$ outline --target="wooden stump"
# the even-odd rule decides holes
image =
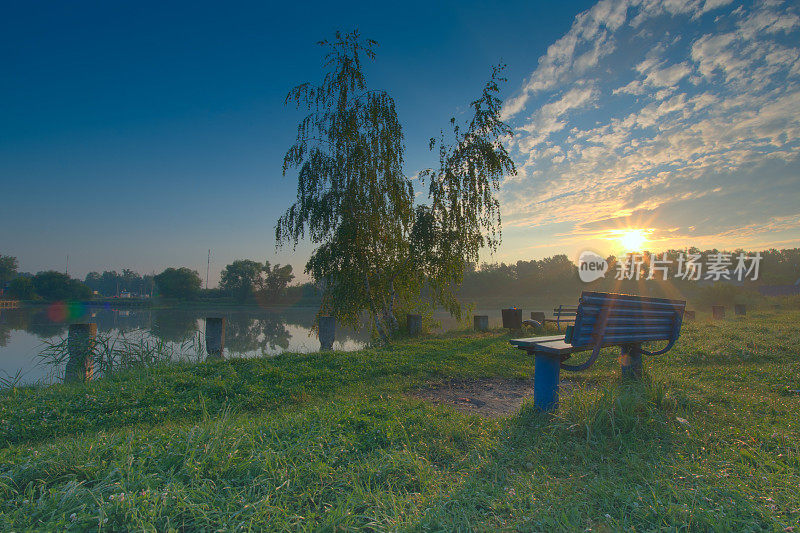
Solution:
[[[715,320],[720,320],[725,318],[725,307],[716,305],[712,307],[712,315]]]
[[[96,341],[97,323],[84,323],[82,324],[70,324],[68,332],[68,350],[69,358],[66,366],[65,375],[65,383],[90,381],[93,376],[93,353]]]
[[[224,358],[225,331],[225,317],[206,317],[206,329],[205,333],[206,349],[209,359]]]
[[[473,315],[474,329],[477,331],[484,331],[488,330],[489,326],[489,319],[488,315]]]
[[[502,309],[501,312],[502,316],[503,328],[515,330],[518,330],[522,328],[522,309],[514,308],[507,309]]]
[[[746,305],[742,304],[735,304],[734,309],[736,317],[737,316],[744,316],[747,314],[746,311]]]
[[[320,316],[318,324],[318,333],[321,346],[321,350],[331,350],[335,339],[335,317],[331,316]]]
[[[418,314],[407,314],[407,326],[408,334],[412,336],[417,336],[421,333],[422,329],[422,316]]]

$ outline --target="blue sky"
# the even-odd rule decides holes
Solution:
[[[5,8],[0,27],[0,51],[4,72],[0,80],[0,253],[18,256],[22,270],[63,269],[68,254],[71,274],[81,277],[91,270],[133,268],[145,273],[183,264],[204,273],[207,249],[213,249],[211,286],[224,265],[239,257],[293,264],[300,273],[311,249],[274,251],[274,221],[294,199],[296,181],[279,173],[283,154],[292,141],[299,114],[282,103],[287,91],[299,82],[318,79],[321,51],[314,43],[340,29],[357,29],[380,43],[377,62],[368,69],[369,84],[389,90],[396,100],[407,141],[406,171],[411,175],[436,162],[426,143],[478,94],[494,62],[508,63],[505,116],[516,132],[508,144],[521,172],[506,179],[500,192],[505,242],[493,260],[514,261],[565,252],[575,256],[587,247],[610,253],[615,244],[607,237],[623,226],[645,229],[654,246],[797,246],[800,233],[800,166],[797,159],[800,130],[800,17],[789,3],[636,1],[606,2],[507,2],[500,8],[492,2],[404,3],[402,10],[376,3],[357,5],[295,3],[281,8],[262,3],[21,3]]]

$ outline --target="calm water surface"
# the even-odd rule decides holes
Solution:
[[[170,351],[185,359],[204,359],[203,345],[206,316],[226,316],[225,357],[270,357],[285,351],[306,353],[319,350],[320,346],[316,333],[312,330],[317,308],[297,308],[274,310],[251,308],[225,309],[168,309],[160,310],[129,308],[43,306],[30,308],[0,310],[0,380],[13,378],[24,384],[57,382],[63,378],[63,366],[47,364],[45,359],[39,355],[48,345],[66,339],[69,323],[97,322],[98,337],[156,340],[164,342]],[[334,350],[355,350],[366,346],[371,340],[369,328],[355,329],[337,327]],[[458,323],[442,311],[433,317],[447,330],[458,327]],[[490,316],[490,328],[500,324],[500,311],[475,311]]]

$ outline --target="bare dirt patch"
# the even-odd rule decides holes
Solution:
[[[451,405],[460,411],[479,415],[490,418],[495,418],[510,415],[518,409],[526,399],[533,397],[533,379],[495,378],[482,378],[480,379],[455,379],[448,381],[429,385],[411,392],[411,395],[437,405],[444,404]],[[573,384],[568,381],[562,381],[560,388],[561,395],[572,389]]]

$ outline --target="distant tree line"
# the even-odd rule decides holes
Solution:
[[[620,281],[614,278],[618,265],[626,259],[622,257],[618,258],[612,255],[606,258],[610,269],[604,278],[588,284],[580,281],[577,265],[565,255],[561,254],[547,258],[513,263],[484,263],[479,266],[473,263],[466,264],[463,284],[459,292],[459,297],[471,299],[500,296],[511,297],[533,294],[575,294],[587,289],[614,292],[639,293],[642,289],[641,283],[634,280]],[[754,256],[755,252],[741,250],[725,251],[714,249],[702,251],[696,248],[685,250],[672,250],[656,253],[642,252],[641,279],[649,278],[652,268],[663,268],[656,261],[667,261],[666,273],[667,283],[688,293],[701,288],[704,284],[680,279],[677,275],[679,255],[697,254],[699,263],[707,265],[713,256],[720,253],[730,253],[733,264],[731,270],[736,266],[736,258],[741,252],[750,257]],[[788,285],[796,283],[800,278],[800,248],[787,249],[771,249],[759,252],[761,256],[758,280],[746,280],[740,285],[753,287],[761,285]],[[663,270],[653,270],[655,282],[649,284],[650,288],[655,288],[664,275]]]
[[[156,275],[141,275],[129,269],[123,269],[121,275],[115,271],[90,272],[83,283],[61,272],[46,271],[33,274],[17,271],[18,263],[16,257],[0,255],[0,296],[26,300],[88,300],[95,296],[114,297],[125,291],[134,296],[152,295],[181,300],[228,300],[239,303],[256,302],[264,306],[304,301],[311,305],[320,301],[322,289],[313,283],[289,285],[295,278],[291,265],[273,265],[246,259],[237,259],[222,270],[219,289],[203,290],[199,272],[186,267],[168,268]],[[615,280],[616,266],[625,259],[608,256],[609,271],[604,278],[588,284],[580,282],[577,265],[567,256],[561,254],[550,257],[513,263],[468,263],[464,269],[463,282],[456,295],[463,300],[497,297],[513,298],[528,295],[571,295],[587,289],[615,292],[642,292],[642,283],[634,280]],[[744,281],[743,286],[774,285],[790,285],[800,281],[800,248],[762,250],[758,281]],[[687,294],[696,290],[704,284],[676,278],[679,254],[698,254],[703,264],[707,264],[712,256],[722,251],[714,249],[702,251],[694,248],[687,250],[671,250],[666,252],[667,268],[667,283]],[[646,278],[659,260],[665,259],[663,253],[644,252],[642,256],[641,277]],[[663,271],[658,271],[656,281],[645,285],[649,289],[658,288]],[[737,250],[730,252],[734,259],[740,252],[752,257],[756,253]]]
[[[10,297],[22,300],[44,300],[48,301],[67,300],[87,300],[92,298],[92,290],[82,282],[72,278],[64,273],[53,271],[45,271],[32,275],[22,274],[17,276],[9,282],[7,292]]]
[[[84,283],[88,286],[100,296],[109,297],[118,296],[123,293],[128,293],[133,296],[149,296],[154,293],[155,285],[154,276],[148,274],[142,275],[130,269],[123,269],[121,274],[116,271],[91,272],[85,276]]]
[[[184,300],[226,298],[242,303],[256,300],[262,304],[281,303],[316,298],[317,288],[310,284],[289,287],[294,278],[291,265],[272,265],[268,262],[262,263],[247,259],[234,261],[223,269],[219,289],[201,289],[202,283],[198,272],[186,267],[170,267],[156,275],[142,275],[130,269],[123,269],[121,274],[116,271],[89,272],[83,281],[72,278],[65,273],[47,271],[34,274],[18,272],[18,258],[0,254],[0,296],[29,301],[88,300],[94,297],[118,297],[126,293],[132,297],[143,297],[158,296],[165,298]]]

